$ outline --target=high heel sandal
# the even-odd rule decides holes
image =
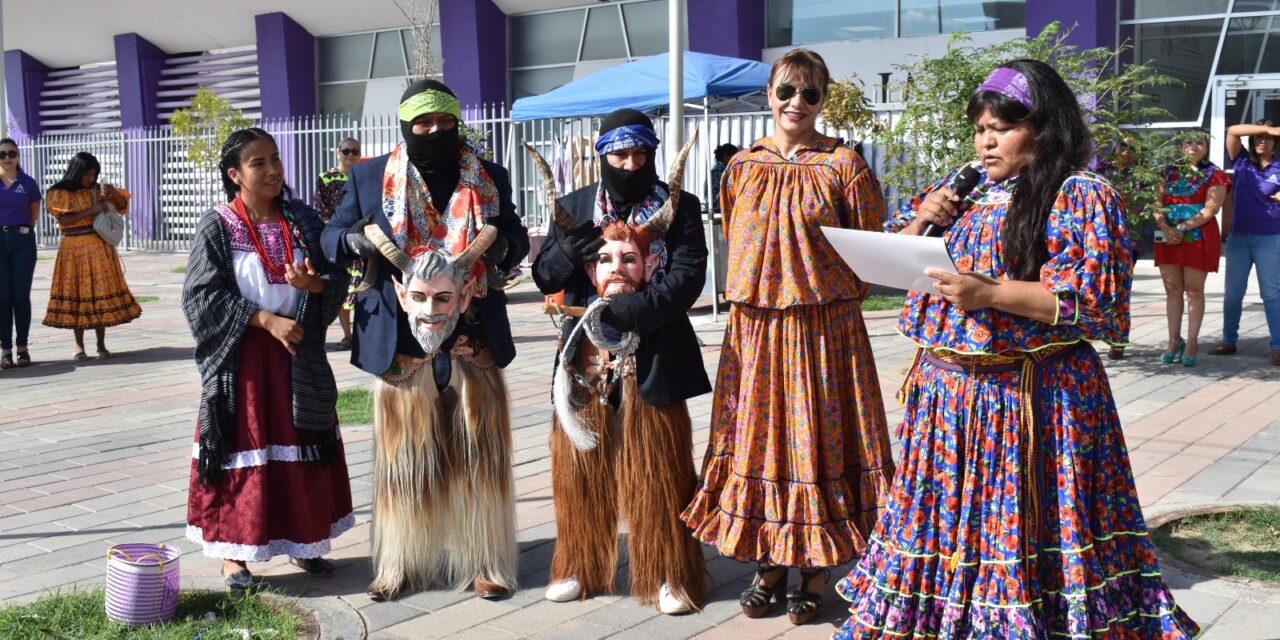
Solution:
[[[750,585],[740,596],[740,605],[744,614],[749,618],[759,618],[769,614],[773,602],[781,602],[785,599],[786,579],[786,567],[782,566],[765,567],[759,567]],[[764,578],[774,575],[779,575],[772,584],[764,585]]]
[[[1179,338],[1178,343],[1172,351],[1166,352],[1161,355],[1161,361],[1166,364],[1171,364],[1177,362],[1181,362],[1183,353],[1185,349],[1186,345],[1185,339]]]
[[[799,583],[796,588],[787,595],[787,611],[790,622],[794,625],[800,625],[807,624],[817,618],[821,608],[824,593],[830,574],[827,568],[811,570],[801,570]],[[810,590],[810,582],[817,576],[823,576],[822,588],[816,593]]]

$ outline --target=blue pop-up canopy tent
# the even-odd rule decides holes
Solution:
[[[512,108],[512,120],[519,121],[552,118],[602,115],[621,108],[632,108],[644,111],[669,104],[669,53],[663,53],[628,63],[604,69],[541,95],[522,98],[515,101]],[[768,82],[770,68],[762,62],[687,51],[683,55],[683,96],[685,101],[699,101],[705,98],[731,98],[762,90]]]

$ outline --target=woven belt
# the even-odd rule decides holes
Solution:
[[[88,235],[96,233],[92,226],[87,227],[80,227],[62,230],[62,236],[69,236]]]
[[[977,376],[1020,371],[1018,398],[1020,404],[1019,427],[1022,432],[1024,484],[1027,488],[1028,499],[1022,502],[1023,554],[1029,576],[1031,571],[1032,539],[1039,539],[1040,527],[1039,518],[1041,491],[1039,455],[1039,444],[1036,438],[1037,412],[1037,375],[1048,365],[1071,355],[1086,345],[1083,340],[1068,344],[1051,346],[1035,351],[993,355],[962,354],[950,351],[918,349],[911,371],[915,371],[922,361],[941,369]],[[956,548],[948,563],[953,572],[962,561],[961,555],[963,546],[957,537]],[[964,477],[959,495],[968,494],[968,476]]]

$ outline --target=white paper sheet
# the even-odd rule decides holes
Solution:
[[[933,279],[924,275],[924,270],[931,267],[953,273],[957,271],[942,238],[872,232],[822,227],[823,233],[841,257],[863,281],[885,286],[910,290],[932,291]]]

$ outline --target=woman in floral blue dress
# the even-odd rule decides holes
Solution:
[[[886,231],[919,235],[929,223],[947,227],[944,237],[961,275],[931,270],[936,290],[910,292],[898,329],[921,348],[902,388],[907,410],[899,428],[904,450],[882,516],[859,564],[837,587],[852,604],[852,616],[835,638],[1002,639],[1081,638],[1193,638],[1199,629],[1174,603],[1162,579],[1140,509],[1120,425],[1103,366],[1088,339],[1124,344],[1128,330],[1132,260],[1124,227],[1122,199],[1106,180],[1084,170],[1092,144],[1074,95],[1054,69],[1038,61],[1017,60],[993,71],[968,104],[983,181],[963,204],[948,187],[950,177],[936,183],[886,222]]]

